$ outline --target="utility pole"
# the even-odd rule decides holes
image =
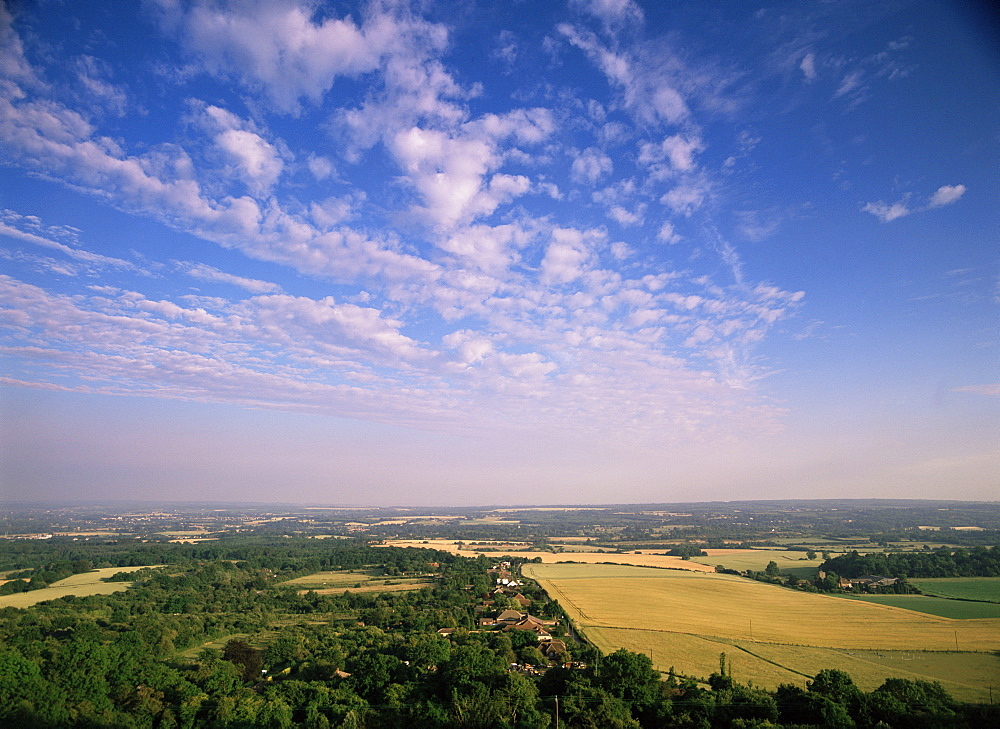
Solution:
[[[559,729],[559,705],[558,696],[555,696],[555,729]]]

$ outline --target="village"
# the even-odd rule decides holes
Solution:
[[[479,601],[474,608],[477,617],[475,630],[468,632],[495,632],[511,634],[511,642],[515,647],[534,648],[534,652],[521,650],[521,655],[531,656],[531,660],[510,663],[510,670],[533,675],[542,675],[552,664],[568,668],[587,668],[585,663],[571,660],[571,652],[563,635],[567,629],[559,619],[548,619],[532,615],[529,611],[532,605],[538,603],[522,593],[526,583],[513,571],[512,562],[500,561],[490,567],[487,572],[492,582],[490,597]],[[437,630],[438,634],[447,637],[454,635],[460,628],[447,627]]]

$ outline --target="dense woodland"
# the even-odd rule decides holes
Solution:
[[[374,548],[359,541],[239,536],[199,545],[31,541],[2,546],[0,569],[19,571],[27,584],[87,566],[150,566],[127,591],[108,596],[66,597],[24,609],[0,608],[0,724],[19,727],[163,728],[172,727],[421,727],[542,728],[558,726],[603,729],[622,727],[981,727],[1000,722],[998,707],[956,704],[938,684],[895,679],[866,694],[840,671],[822,671],[804,689],[787,685],[772,693],[739,683],[728,674],[724,654],[712,676],[661,676],[644,655],[620,651],[607,655],[584,643],[569,641],[568,667],[553,666],[539,675],[511,669],[511,664],[543,664],[532,634],[476,631],[476,606],[491,588],[486,557],[470,559],[425,549]],[[370,569],[377,564],[387,576],[433,575],[431,587],[405,592],[317,594],[278,584],[287,579],[321,570]],[[560,608],[531,585],[523,587],[535,613],[558,617]],[[447,638],[436,633],[443,626],[457,629]],[[220,649],[202,647],[216,639]]]
[[[825,561],[820,569],[848,577],[855,577],[863,575],[881,575],[900,578],[969,577],[1000,577],[1000,546],[988,547],[975,547],[970,549],[942,547],[934,550],[911,552],[889,552],[861,554],[853,550],[846,554]]]

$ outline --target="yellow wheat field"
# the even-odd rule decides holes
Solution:
[[[71,595],[79,597],[108,594],[123,591],[134,583],[128,582],[102,582],[101,580],[120,572],[132,572],[145,568],[141,567],[110,567],[73,575],[53,583],[49,587],[22,593],[0,596],[0,607],[11,607],[26,608],[43,601],[55,599]]]
[[[538,580],[552,598],[557,599],[586,636],[606,652],[622,647],[651,655],[657,668],[664,671],[673,666],[680,674],[704,677],[718,669],[719,653],[725,652],[734,677],[772,688],[781,683],[802,683],[824,667],[847,670],[863,688],[872,689],[889,676],[940,680],[956,698],[969,701],[987,700],[989,687],[1000,682],[1000,659],[988,652],[1000,650],[1000,620],[954,620],[891,607],[795,591],[727,575],[680,572],[608,565],[531,564],[523,566],[524,575]]]
[[[570,561],[591,564],[607,563],[621,565],[631,565],[703,572],[714,572],[714,565],[708,565],[674,556],[652,553],[660,550],[641,550],[628,553],[600,552],[580,552],[575,550],[559,553],[544,551],[531,551],[528,544],[502,543],[490,548],[498,551],[483,551],[475,549],[472,545],[460,548],[454,540],[433,539],[425,541],[417,540],[389,540],[383,546],[431,548],[450,552],[459,556],[475,557],[482,554],[491,559],[499,559],[504,555],[528,559],[540,558],[543,563],[558,563]]]

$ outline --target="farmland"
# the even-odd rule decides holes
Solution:
[[[922,595],[843,595],[839,597],[877,604],[891,606],[957,620],[978,619],[1000,619],[1000,604],[967,600],[958,600]]]
[[[692,561],[711,566],[720,565],[727,569],[742,571],[751,570],[763,572],[769,561],[775,561],[782,573],[793,575],[802,579],[814,579],[819,565],[824,561],[820,559],[807,560],[805,551],[797,551],[756,549],[737,550],[710,549],[706,550],[708,557],[693,557]]]
[[[480,554],[495,558],[500,555],[516,556],[526,560],[539,559],[544,563],[562,563],[573,562],[591,564],[600,564],[604,563],[701,572],[714,572],[714,566],[663,554],[661,550],[638,550],[627,552],[603,552],[593,551],[585,552],[575,551],[563,553],[530,550],[530,545],[520,544],[501,544],[488,550],[476,549],[476,545],[461,546],[453,540],[430,540],[422,541],[393,540],[385,546],[428,548],[444,550],[464,557],[474,557]]]
[[[969,578],[937,578],[911,579],[910,582],[924,593],[929,595],[960,600],[973,600],[1000,603],[1000,578],[992,577],[971,577]]]
[[[567,565],[525,564],[524,574],[535,579],[565,608],[576,625],[603,650],[626,649],[651,654],[655,665],[664,672],[672,667],[681,674],[705,677],[718,667],[719,653],[727,652],[734,676],[771,689],[781,683],[802,683],[822,667],[848,670],[861,687],[874,687],[890,676],[940,680],[953,695],[964,700],[987,700],[989,688],[1000,678],[1000,658],[987,652],[1000,649],[1000,619],[955,620],[888,606],[795,591],[727,575],[704,574],[603,565]],[[956,640],[963,651],[955,652]]]
[[[99,569],[74,575],[54,583],[48,587],[21,593],[0,596],[0,607],[13,607],[22,608],[29,607],[43,601],[69,596],[83,597],[90,595],[104,595],[124,591],[133,583],[127,582],[104,582],[100,580],[121,572],[135,571],[143,568],[113,567]]]
[[[298,588],[300,592],[314,591],[318,594],[337,594],[345,592],[394,592],[421,589],[432,584],[428,577],[413,577],[409,578],[387,577],[381,569],[324,571],[286,581],[281,584]]]

